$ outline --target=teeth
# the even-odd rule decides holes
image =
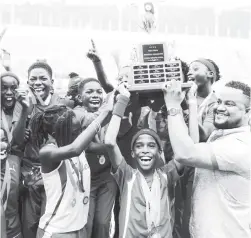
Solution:
[[[142,158],[139,160],[144,161],[151,161],[151,158],[147,157],[146,158]]]
[[[6,100],[8,101],[12,101],[14,99],[10,97],[7,97]]]
[[[35,89],[36,92],[42,92],[43,89]]]

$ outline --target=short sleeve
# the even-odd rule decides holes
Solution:
[[[249,178],[250,176],[251,162],[251,143],[244,142],[246,141],[241,138],[237,138],[231,137],[229,139],[221,140],[217,140],[211,143],[210,144],[213,154],[213,158],[211,159],[216,161],[216,169],[218,169],[224,171],[229,171],[234,172],[241,175]]]
[[[170,184],[174,184],[180,177],[180,176],[177,169],[175,164],[174,161],[175,160],[171,160],[168,164],[164,165],[163,170],[167,175],[168,179],[169,182],[170,180]]]
[[[123,190],[126,181],[127,181],[131,180],[134,172],[135,171],[131,166],[126,163],[125,159],[123,159],[116,171],[115,173],[111,173],[114,178],[116,181],[121,191]]]

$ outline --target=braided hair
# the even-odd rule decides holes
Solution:
[[[43,143],[49,139],[48,135],[51,134],[56,141],[59,147],[67,145],[72,143],[72,121],[74,114],[72,110],[68,108],[64,105],[54,105],[44,110],[44,112],[38,112],[32,117],[31,124],[31,129],[32,133],[31,138],[33,143],[40,148],[43,144]]]

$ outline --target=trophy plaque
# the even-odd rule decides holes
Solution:
[[[137,51],[138,56],[136,57],[137,61],[132,63],[130,69],[130,76],[128,82],[130,92],[131,91],[140,91],[144,92],[155,91],[160,91],[162,84],[172,80],[173,79],[178,80],[184,82],[184,74],[183,76],[181,61],[179,60],[173,60],[168,57],[168,50],[165,42],[158,43],[140,44],[139,43]],[[182,88],[190,88],[192,83],[182,83]]]

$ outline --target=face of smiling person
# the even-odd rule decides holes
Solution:
[[[139,136],[135,142],[134,147],[132,153],[132,157],[136,159],[137,161],[139,170],[143,172],[148,172],[154,169],[157,158],[159,154],[159,149],[157,144],[155,140],[152,136],[147,134],[144,134]]]
[[[47,70],[43,68],[35,68],[30,71],[29,76],[28,82],[29,86],[31,86],[36,93],[37,94],[44,100],[49,96],[53,81],[50,76]]]
[[[228,87],[224,87],[219,93],[218,100],[218,104],[215,106],[214,111],[214,124],[216,128],[221,129],[230,129],[248,125],[248,122],[249,114],[246,109],[249,107],[249,101],[248,97],[243,94],[241,90],[236,89]]]
[[[211,83],[209,78],[208,77],[208,73],[210,72],[207,67],[203,64],[199,62],[195,61],[196,62],[192,62],[189,67],[188,77],[188,81],[194,81],[198,87],[202,87],[209,83]]]
[[[103,99],[103,93],[101,85],[97,82],[93,81],[86,83],[83,88],[81,96],[83,106],[89,111],[92,112],[96,112],[100,107],[102,103]]]
[[[6,109],[13,109],[15,105],[16,100],[15,95],[15,91],[18,87],[18,83],[16,79],[10,76],[6,76],[1,79],[1,106]]]

